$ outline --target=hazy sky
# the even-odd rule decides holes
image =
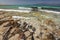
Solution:
[[[45,4],[43,3],[48,4],[60,4],[60,0],[0,0],[0,6],[2,4],[3,5],[7,5],[5,4],[10,5],[16,5],[27,4],[36,4],[41,3]]]

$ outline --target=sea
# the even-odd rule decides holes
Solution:
[[[52,6],[40,5],[0,5],[0,9],[19,9],[19,7],[24,7],[28,8],[35,7],[41,7],[43,9],[51,10],[55,11],[59,11],[60,13],[60,6]]]

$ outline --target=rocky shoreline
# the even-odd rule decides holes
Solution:
[[[47,14],[41,14],[41,12],[29,12],[32,14],[27,13],[23,13],[22,11],[22,13],[18,12],[9,12],[1,11],[0,14],[0,40],[60,40],[60,26],[57,21],[57,24],[55,19],[54,21],[55,17],[54,19],[52,18]],[[37,14],[36,15],[36,13],[37,13]],[[52,16],[53,16],[53,15],[52,14]],[[48,16],[49,16],[49,17],[48,18]]]

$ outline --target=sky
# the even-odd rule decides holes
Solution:
[[[52,6],[52,4],[56,5],[60,5],[60,0],[0,0],[0,5],[21,5],[32,4],[51,4]]]

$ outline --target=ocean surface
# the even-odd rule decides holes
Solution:
[[[40,5],[0,5],[0,9],[19,9],[19,7],[41,7],[43,9],[52,10],[56,11],[60,11],[60,6],[52,6]]]

